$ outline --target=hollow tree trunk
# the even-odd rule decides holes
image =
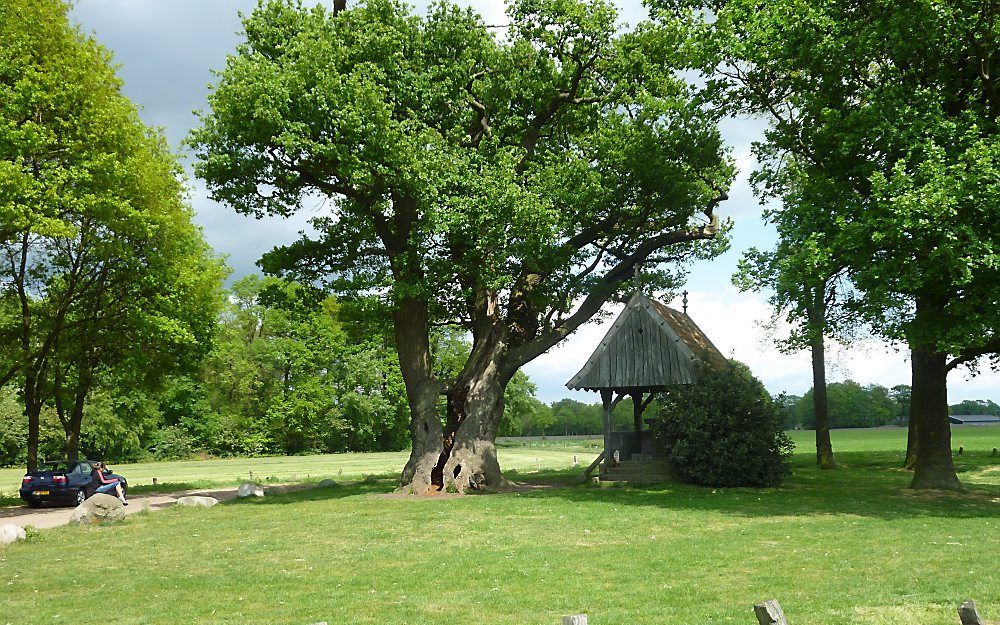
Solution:
[[[810,341],[813,381],[813,399],[815,419],[816,454],[817,465],[822,469],[832,469],[838,466],[833,452],[830,434],[829,409],[825,367],[825,350],[823,329],[825,325],[825,302],[824,295],[825,289],[817,289],[813,304],[809,311]]]
[[[948,417],[947,388],[947,355],[925,347],[916,347],[911,350],[912,388],[910,419],[917,422],[916,443],[916,460],[914,466],[914,474],[911,484],[911,488],[932,488],[952,490],[961,490],[962,486],[955,472],[951,448],[950,423]]]
[[[501,356],[502,348],[499,342],[487,340],[479,342],[462,373],[447,391],[447,419],[443,427],[437,410],[426,410],[419,419],[414,415],[413,446],[410,458],[401,480],[401,491],[421,494],[429,491],[452,490],[463,492],[470,489],[502,489],[510,485],[502,475],[497,456],[495,442],[504,407],[504,392],[515,370],[505,366]],[[441,386],[437,385],[433,397],[429,392],[425,398],[436,409],[436,398]]]
[[[419,415],[415,412],[411,421],[413,444],[410,457],[401,477],[400,491],[415,494],[454,489],[460,492],[470,489],[501,489],[510,485],[502,475],[497,456],[495,439],[503,411],[503,396],[506,385],[495,375],[489,374],[475,379],[463,389],[453,392],[449,400],[451,416],[446,427],[442,427],[437,410],[421,410]],[[437,393],[425,396],[434,407]]]
[[[502,489],[510,485],[502,475],[497,456],[495,440],[504,409],[504,394],[506,386],[513,374],[505,371],[495,360],[491,360],[481,371],[476,371],[471,379],[456,391],[456,395],[453,399],[448,426],[445,431],[444,448],[438,466],[442,488],[453,487],[460,492],[470,489]]]

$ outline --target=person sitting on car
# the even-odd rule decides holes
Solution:
[[[116,478],[109,478],[104,474],[107,470],[106,465],[102,462],[98,462],[94,464],[94,470],[92,474],[99,485],[95,492],[109,494],[111,494],[113,490],[119,500],[125,505],[128,505],[123,492],[120,481]]]

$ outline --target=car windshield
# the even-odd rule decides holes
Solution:
[[[68,462],[46,462],[41,467],[41,471],[63,472],[67,472],[70,470],[70,466]]]

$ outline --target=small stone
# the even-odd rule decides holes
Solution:
[[[213,497],[201,496],[185,496],[177,499],[176,504],[177,506],[190,507],[203,507],[208,508],[214,506],[220,502]]]
[[[0,525],[0,545],[6,545],[11,544],[17,541],[26,539],[26,532],[22,527],[12,524]]]
[[[331,479],[324,479],[317,484],[317,488],[328,488],[337,486],[337,482]]]
[[[109,522],[117,522],[123,520],[126,515],[124,504],[117,498],[103,493],[97,493],[79,505],[75,508],[70,519],[70,523],[85,525]]]
[[[264,490],[257,484],[253,482],[244,482],[238,487],[237,495],[239,498],[256,497],[264,497]]]
[[[568,615],[562,617],[562,625],[588,625],[588,618],[586,614],[581,614],[579,615]]]

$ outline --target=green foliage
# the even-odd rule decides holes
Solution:
[[[700,99],[684,78],[675,22],[664,28],[649,22],[622,32],[613,5],[599,0],[517,0],[509,4],[507,26],[500,35],[472,10],[447,2],[433,3],[423,16],[401,1],[367,0],[338,13],[292,0],[265,0],[243,21],[246,39],[228,59],[191,143],[199,159],[196,168],[214,198],[245,214],[287,216],[303,209],[303,197],[324,197],[329,211],[311,220],[313,230],[294,243],[267,253],[260,264],[267,273],[325,286],[346,300],[378,294],[380,307],[394,316],[397,346],[410,394],[414,430],[433,435],[413,440],[437,446],[438,428],[433,408],[440,388],[457,395],[481,382],[491,390],[452,404],[468,407],[445,425],[470,432],[516,431],[514,416],[544,430],[545,409],[512,399],[506,425],[496,399],[517,371],[597,314],[607,300],[623,296],[635,266],[643,266],[648,284],[665,290],[680,286],[689,263],[724,251],[726,225],[715,212],[735,173],[718,131],[716,108]],[[471,335],[473,346],[459,365],[433,362],[434,329],[443,325]],[[414,479],[432,479],[431,455],[418,451]],[[458,370],[460,379],[441,378],[442,370]]]
[[[65,453],[74,454],[83,423],[83,409],[97,388],[113,393],[155,389],[166,375],[193,368],[209,349],[225,267],[210,251],[188,205],[181,168],[161,132],[143,126],[135,107],[123,94],[109,52],[69,22],[69,4],[58,0],[2,0],[0,10],[0,178],[0,383],[16,382],[29,421],[35,422],[44,406],[52,406],[64,435]],[[138,446],[136,438],[102,446],[118,453]]]
[[[897,407],[897,415],[900,423],[908,423],[910,416],[910,407],[912,392],[910,385],[896,385],[890,389],[889,393]]]
[[[504,414],[498,435],[503,436],[518,436],[530,431],[539,431],[543,432],[554,423],[554,418],[550,407],[536,398],[537,387],[522,371],[518,371],[506,388],[504,398]]]
[[[6,387],[0,387],[0,466],[4,467],[24,464],[26,457],[27,423],[23,416],[23,408],[17,399],[13,389]]]
[[[153,450],[153,456],[158,460],[181,460],[191,458],[196,453],[195,440],[186,430],[176,426],[168,426],[160,429],[157,433],[157,441]]]
[[[211,453],[243,455],[391,450],[402,449],[408,440],[405,395],[393,352],[385,344],[384,331],[368,337],[365,329],[385,324],[380,318],[371,319],[363,305],[345,304],[305,286],[277,279],[249,276],[234,283],[227,308],[219,324],[215,345],[199,380],[178,380],[167,403],[160,402],[167,423],[179,425],[198,440],[200,448]]]
[[[990,399],[980,400],[965,400],[957,404],[949,406],[950,414],[963,415],[1000,415],[1000,406]]]
[[[157,430],[161,423],[161,415],[156,407],[155,396],[151,397],[145,389],[112,389],[102,388],[91,394],[84,409],[80,446],[82,457],[119,462],[132,462],[145,458],[156,440]]]
[[[784,430],[792,430],[802,427],[802,419],[798,412],[799,403],[802,397],[794,395],[789,395],[784,392],[773,398],[782,416]]]
[[[883,337],[956,357],[955,365],[972,362],[996,349],[995,329],[1000,325],[1000,271],[994,244],[1000,235],[1000,93],[990,70],[1000,38],[995,19],[984,19],[984,3],[959,0],[880,5],[871,13],[846,0],[752,2],[748,0],[713,2],[670,2],[653,3],[665,7],[711,8],[711,15],[689,41],[711,76],[719,103],[735,112],[766,115],[771,123],[765,141],[755,146],[762,168],[753,176],[763,198],[784,200],[770,215],[782,237],[773,260],[794,264],[775,268],[786,285],[815,286],[806,276],[830,277],[840,270],[855,290],[839,300],[849,319],[862,320]]]
[[[731,360],[727,366],[719,368],[700,365],[697,383],[672,389],[660,395],[660,411],[653,427],[658,440],[666,451],[672,468],[681,479],[690,483],[708,486],[773,486],[781,483],[789,471],[789,461],[793,444],[783,430],[782,413],[762,384],[745,365]]]
[[[900,424],[900,406],[890,394],[890,390],[878,384],[861,385],[851,380],[827,385],[829,408],[830,427],[844,428],[873,427],[890,424],[896,425]],[[814,428],[815,420],[812,388],[797,402],[796,411],[799,425],[806,428]]]

